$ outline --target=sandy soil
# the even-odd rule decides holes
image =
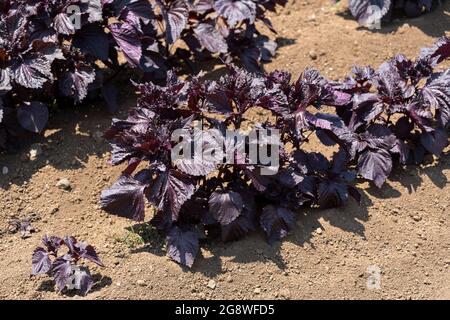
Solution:
[[[80,299],[77,295],[56,293],[51,282],[45,277],[30,278],[32,251],[44,234],[76,236],[95,245],[107,268],[91,267],[97,282],[87,299],[338,299],[450,299],[450,185],[450,152],[439,160],[422,167],[409,167],[397,170],[381,191],[364,182],[358,186],[364,190],[362,206],[353,203],[338,209],[305,212],[297,221],[297,227],[286,240],[273,246],[268,245],[261,234],[255,234],[232,244],[210,243],[202,249],[202,256],[189,271],[166,258],[161,238],[144,225],[140,226],[121,218],[108,215],[98,207],[99,193],[118,177],[121,169],[108,166],[109,146],[97,136],[108,127],[111,117],[99,106],[88,110],[64,111],[54,117],[44,137],[37,140],[44,151],[34,160],[18,159],[20,155],[0,155],[0,167],[7,166],[10,173],[0,176],[0,284],[0,299]],[[272,19],[282,47],[274,61],[265,66],[265,70],[286,69],[297,75],[307,66],[315,67],[331,78],[342,78],[354,64],[377,66],[385,59],[399,52],[413,58],[421,47],[430,45],[438,37],[450,33],[450,4],[447,0],[440,10],[416,19],[398,20],[376,32],[361,29],[345,12],[345,6],[334,7],[329,0],[291,1],[289,5]],[[26,239],[8,232],[8,222],[13,216],[24,218],[34,214],[36,221],[32,224],[39,230]],[[381,271],[380,282],[368,286],[369,271],[377,268]],[[72,191],[64,191],[55,186],[60,178],[70,179]],[[120,117],[135,99],[123,99]],[[215,285],[214,290],[207,285],[212,280]]]

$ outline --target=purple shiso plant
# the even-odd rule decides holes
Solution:
[[[73,236],[68,236],[63,239],[55,236],[44,236],[42,240],[43,246],[37,248],[33,251],[32,258],[32,276],[43,274],[47,274],[53,278],[59,293],[65,289],[77,289],[82,295],[86,295],[91,289],[94,284],[94,282],[88,268],[78,264],[81,259],[91,261],[99,266],[104,267],[94,247],[84,242],[79,242]],[[63,246],[67,247],[67,252],[61,255],[60,253]]]
[[[427,12],[429,12],[435,7],[439,5],[441,0],[349,0],[349,9],[352,15],[361,25],[365,26],[373,24],[376,20],[380,21],[390,21],[395,16],[399,16],[403,15],[411,18],[419,16]],[[378,7],[376,10],[374,6]]]
[[[354,67],[351,74],[340,82],[327,80],[315,69],[306,69],[295,82],[289,72],[277,71],[266,74],[254,73],[229,65],[227,74],[216,81],[206,80],[199,76],[182,81],[169,72],[166,86],[160,86],[150,83],[136,84],[139,95],[137,106],[131,110],[126,120],[114,119],[111,128],[104,134],[112,147],[111,164],[125,166],[122,175],[110,188],[102,192],[101,205],[107,212],[138,221],[144,221],[146,201],[156,209],[150,223],[166,236],[167,252],[170,258],[191,268],[199,251],[200,241],[217,237],[225,241],[236,240],[255,230],[262,230],[270,243],[285,237],[294,225],[297,214],[310,207],[330,208],[344,205],[350,197],[360,202],[360,194],[353,183],[358,176],[370,181],[381,188],[394,167],[408,164],[421,164],[427,154],[439,156],[448,144],[448,130],[450,122],[450,69],[435,72],[435,67],[450,56],[450,38],[442,37],[430,48],[422,49],[416,61],[400,55],[385,62],[376,70],[370,67]],[[276,175],[263,175],[264,164],[250,164],[245,154],[236,154],[234,163],[212,163],[205,161],[193,161],[188,157],[172,161],[171,154],[177,143],[170,138],[178,128],[189,132],[200,122],[205,129],[223,132],[228,129],[240,129],[250,122],[249,111],[263,108],[270,114],[265,121],[253,125],[258,128],[279,130],[281,143],[278,147],[279,167]],[[329,159],[320,153],[306,151],[306,144],[311,134],[315,134],[324,147],[333,147],[334,155]],[[251,142],[245,140],[246,151]]]
[[[179,68],[199,59],[216,57],[225,62],[237,61],[248,70],[256,70],[262,61],[270,60],[276,50],[276,43],[260,32],[255,23],[259,21],[266,25],[271,32],[275,31],[266,13],[286,4],[286,0],[111,0],[1,0],[0,5],[0,149],[4,149],[20,135],[26,132],[39,133],[44,129],[49,117],[49,107],[56,104],[61,106],[82,103],[88,96],[100,93],[111,112],[117,108],[117,91],[111,79],[121,70],[122,61],[149,79],[159,79],[168,69]]]

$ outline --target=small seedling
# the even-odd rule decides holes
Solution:
[[[45,274],[50,275],[54,280],[59,293],[65,289],[72,290],[77,289],[82,295],[86,295],[91,289],[94,283],[88,268],[78,264],[81,259],[86,259],[102,267],[104,266],[93,247],[85,242],[78,242],[73,236],[68,236],[63,239],[53,236],[50,237],[44,236],[42,240],[44,247],[39,247],[34,250],[32,257],[32,275]],[[67,247],[68,251],[62,255],[57,255],[63,245]]]

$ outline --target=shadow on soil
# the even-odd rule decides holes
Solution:
[[[446,32],[450,30],[450,1],[443,0],[441,5],[439,5],[430,12],[415,18],[402,17],[398,19],[394,19],[392,22],[382,23],[382,29],[369,30],[377,33],[388,34],[394,32],[406,24],[408,24],[412,27],[415,27],[421,30],[426,34],[433,37],[439,37],[444,36]],[[347,20],[355,20],[348,10],[337,14]],[[362,26],[361,29],[365,29]]]
[[[92,275],[93,280],[94,284],[89,292],[91,293],[94,292],[99,291],[104,288],[110,286],[112,283],[112,279],[107,276],[103,276],[98,273]],[[56,292],[54,280],[47,279],[42,281],[36,291],[43,292]],[[63,290],[62,294],[67,297],[75,297],[81,295],[75,290],[71,291]]]
[[[21,186],[43,167],[50,166],[62,171],[84,168],[86,163],[91,156],[103,157],[110,149],[109,145],[101,137],[103,133],[110,126],[112,117],[125,117],[126,106],[122,107],[117,114],[111,115],[104,106],[87,105],[53,112],[46,130],[46,136],[32,136],[21,144],[16,152],[9,154],[0,154],[0,168],[7,167],[9,173],[0,177],[0,189],[8,189],[12,185]],[[29,159],[29,151],[36,148],[37,145],[42,151],[33,161]]]
[[[218,79],[226,74],[227,69],[220,59],[206,59],[202,60],[197,60],[193,63],[186,60],[186,68],[185,72],[188,74],[196,75],[202,72],[206,73],[205,74],[205,78],[213,80],[217,80]],[[277,43],[278,49],[284,47],[296,44],[296,40],[292,38],[278,37],[274,40]],[[264,65],[263,63],[259,72],[265,72]],[[239,65],[238,63],[234,62],[232,63]],[[276,59],[276,56],[272,58],[272,59]]]
[[[319,220],[324,220],[334,227],[353,234],[366,240],[364,222],[369,220],[369,209],[373,204],[369,196],[381,199],[395,198],[400,197],[402,193],[391,185],[392,182],[399,182],[410,193],[414,192],[423,181],[424,175],[430,178],[434,185],[441,189],[445,187],[448,182],[442,171],[450,169],[450,152],[448,152],[432,164],[419,167],[411,166],[395,169],[390,178],[381,189],[371,186],[361,191],[362,197],[360,205],[351,199],[345,207],[324,210],[320,209],[307,209],[297,217],[297,225],[288,237],[271,245],[267,243],[263,233],[259,232],[254,233],[238,241],[227,243],[212,241],[201,246],[208,254],[202,257],[198,257],[192,269],[181,267],[184,272],[199,272],[209,277],[213,277],[224,272],[224,268],[221,261],[221,257],[231,257],[232,261],[245,264],[254,262],[273,263],[281,270],[285,270],[287,266],[281,254],[281,248],[284,241],[300,246],[307,244],[310,248],[315,249],[312,239],[318,228],[324,229]],[[148,252],[161,256],[165,255],[164,244],[164,238],[160,235],[154,236],[148,224],[138,224],[127,230],[135,230],[142,238],[145,244],[139,248],[130,251],[133,253],[140,252]]]

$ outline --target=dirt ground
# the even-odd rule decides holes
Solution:
[[[98,206],[100,191],[109,186],[119,175],[121,167],[112,168],[108,163],[109,146],[98,137],[109,125],[112,117],[100,106],[87,110],[65,111],[53,117],[44,138],[37,140],[44,151],[34,160],[27,160],[19,155],[0,155],[0,167],[8,167],[10,173],[0,176],[0,281],[0,299],[434,299],[450,299],[450,185],[450,151],[439,160],[422,167],[409,167],[397,170],[380,191],[363,182],[359,186],[364,192],[362,205],[352,202],[345,207],[337,209],[305,212],[298,220],[296,229],[282,242],[270,247],[258,233],[231,244],[210,243],[202,249],[202,257],[197,260],[192,270],[183,268],[166,258],[160,238],[147,228],[103,212]],[[289,5],[277,15],[272,16],[281,49],[274,61],[264,66],[266,70],[286,69],[297,75],[307,66],[315,67],[332,79],[343,78],[354,64],[378,66],[381,62],[398,52],[414,58],[421,47],[431,45],[436,38],[445,34],[450,35],[450,4],[447,0],[439,10],[415,19],[397,20],[377,32],[361,29],[345,12],[345,4],[335,7],[330,0],[291,0]],[[30,278],[32,252],[44,234],[64,236],[73,235],[94,244],[107,268],[90,266],[97,282],[92,291],[86,298],[70,294],[58,294],[47,277]],[[14,216],[24,218],[33,214],[36,220],[33,225],[39,230],[26,239],[7,232],[9,219]],[[60,178],[70,179],[72,191],[63,191],[55,186]],[[379,282],[371,283],[370,270],[380,270]],[[134,103],[133,98],[123,102],[119,117],[124,116],[126,108]]]

